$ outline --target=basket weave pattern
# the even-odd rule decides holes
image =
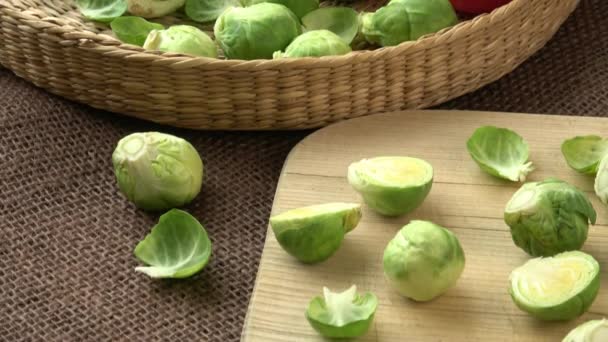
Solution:
[[[511,71],[546,43],[577,5],[578,0],[517,0],[495,11],[421,39],[394,47],[358,52],[345,56],[311,59],[238,61],[188,57],[176,54],[149,52],[137,47],[123,44],[105,32],[108,27],[85,21],[70,0],[2,0],[0,4],[0,63],[22,77],[58,95],[99,108],[165,124],[196,129],[297,129],[323,126],[336,121],[377,113],[432,106],[474,90],[501,77]],[[170,21],[179,22],[178,18],[164,18]]]

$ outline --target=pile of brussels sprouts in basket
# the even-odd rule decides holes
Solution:
[[[146,49],[212,58],[222,57],[243,60],[335,56],[349,54],[354,46],[393,46],[407,41],[411,41],[454,25],[459,22],[451,0],[392,0],[374,12],[358,12],[350,7],[321,7],[319,0],[75,0],[81,12],[89,20],[109,23],[115,36],[125,43],[141,46]],[[168,27],[151,21],[158,18],[183,12],[192,23],[213,24],[213,33],[206,32],[193,25],[175,25]]]

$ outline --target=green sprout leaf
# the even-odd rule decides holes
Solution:
[[[290,10],[299,18],[303,17],[310,12],[318,8],[319,8],[319,0],[242,0],[241,3],[245,6],[250,6],[261,3],[273,3],[282,5],[286,7]]]
[[[186,212],[177,209],[173,209],[160,217],[158,224],[154,226],[150,234],[136,246],[134,253],[137,258],[150,266],[136,267],[136,271],[144,273],[153,278],[184,278],[189,277],[203,269],[210,259],[211,251],[211,242],[203,226],[192,216]]]
[[[191,19],[198,22],[211,22],[217,19],[227,8],[240,6],[240,0],[186,0],[185,9],[186,15]]]
[[[323,298],[318,296],[313,298],[310,302],[306,311],[306,317],[312,327],[323,336],[330,338],[355,338],[364,335],[368,330],[373,321],[378,303],[377,297],[373,294],[369,292],[363,295],[357,294],[357,289],[354,284],[352,287],[341,293],[334,293],[324,286],[323,291]]]
[[[601,342],[608,341],[608,322],[605,318],[600,320],[592,320],[584,323],[580,325],[574,329],[564,338],[562,342]]]
[[[485,126],[477,129],[467,142],[467,147],[471,156],[479,166],[483,170],[491,175],[516,182],[523,182],[529,173],[534,170],[531,162],[527,162],[529,154],[529,149],[527,143],[515,132],[508,129],[491,126]]]
[[[608,140],[602,138],[594,135],[590,135],[588,136],[578,136],[564,141],[561,147],[561,151],[569,166],[580,173],[589,174],[596,174],[600,162],[603,157],[608,154]]]
[[[579,251],[570,251],[551,257],[541,257],[530,260],[510,274],[510,293],[514,302],[520,309],[541,320],[569,320],[577,317],[586,312],[596,298],[600,285],[600,265],[592,256]]]
[[[358,13],[351,8],[345,7],[324,7],[310,12],[301,19],[306,31],[321,30],[329,30],[342,38],[346,44],[350,44],[358,33],[359,25]]]
[[[109,22],[123,15],[127,10],[127,0],[76,0],[77,5],[84,16],[89,19],[102,22]]]
[[[140,17],[128,16],[115,18],[110,24],[113,32],[122,42],[139,46],[143,46],[148,34],[153,30],[163,30],[164,26],[160,24],[150,22]]]

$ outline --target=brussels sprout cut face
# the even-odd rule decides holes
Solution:
[[[323,290],[324,298],[316,297],[311,300],[306,312],[306,318],[314,329],[322,335],[329,338],[355,338],[364,335],[368,330],[373,320],[378,303],[376,296],[369,292],[363,295],[357,294],[355,285],[341,293],[334,293],[325,287]]]
[[[383,260],[384,273],[391,286],[403,296],[419,301],[429,301],[442,294],[455,284],[463,271],[465,264],[464,252],[456,236],[446,229],[430,222],[422,221],[413,221],[398,232],[394,239],[390,241],[385,250]]]
[[[608,141],[598,136],[579,136],[567,140],[561,145],[561,150],[569,166],[580,173],[590,174],[594,174],[597,172],[598,166],[603,157],[608,154]]]
[[[359,192],[368,206],[381,214],[389,216],[397,216],[406,214],[417,208],[424,200],[430,191],[433,179],[433,170],[430,164],[420,159],[407,157],[379,157],[370,159],[365,159],[350,165],[348,169],[348,180],[355,190]]]
[[[548,179],[541,182],[526,183],[516,192],[508,203],[504,215],[505,222],[510,226],[514,243],[532,256],[551,256],[561,252],[580,249],[586,240],[589,222],[595,223],[596,213],[590,202],[584,194],[574,186],[557,179]]]
[[[598,262],[591,256],[579,251],[572,251],[559,254],[553,257],[532,259],[513,271],[510,276],[511,287],[510,292],[512,298],[516,305],[522,310],[537,318],[544,320],[568,320],[578,317],[588,310],[595,298],[599,289],[600,283]]]
[[[186,25],[176,25],[164,30],[154,30],[150,32],[143,46],[145,49],[187,54],[196,56],[217,58],[217,49],[215,43],[207,34],[195,27]]]
[[[314,263],[324,261],[336,252],[341,245],[344,235],[356,227],[361,217],[361,208],[359,204],[341,203],[329,203],[295,209],[288,211],[270,218],[270,224],[277,240],[284,250],[304,263]]]
[[[562,342],[603,342],[608,341],[608,322],[605,318],[601,320],[592,320],[580,325],[574,329],[564,338]]]
[[[147,133],[134,133],[120,140],[112,157],[115,173],[120,189],[126,197],[139,207],[146,210],[166,210],[189,203],[200,192],[203,176],[203,164],[197,152],[192,145],[183,139],[171,135],[154,132]]]
[[[471,156],[482,170],[494,176],[516,182],[523,182],[529,173],[534,170],[531,162],[527,162],[528,158],[528,146],[521,136],[513,131],[503,128],[499,128],[491,126],[485,126],[477,129],[467,142],[467,147]]]
[[[315,57],[341,55],[351,52],[350,46],[346,43],[337,35],[327,30],[318,30],[316,31],[309,31],[297,37],[287,48],[284,53],[276,52],[273,56],[274,59],[281,58],[308,57]]]

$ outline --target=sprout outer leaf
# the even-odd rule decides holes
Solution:
[[[597,172],[600,161],[608,154],[608,140],[602,138],[594,135],[590,135],[586,136],[578,136],[564,141],[561,147],[562,153],[568,165],[573,169],[581,173],[588,174],[594,174]]]
[[[608,204],[608,154],[602,158],[597,169],[597,173],[595,179],[594,190],[596,194],[602,203]]]
[[[127,10],[127,0],[76,0],[77,5],[84,16],[89,19],[102,22],[109,22],[123,15]]]
[[[185,8],[185,12],[188,17],[194,21],[206,23],[207,22],[211,22],[217,19],[227,8],[240,6],[240,0],[186,0]]]
[[[150,22],[140,17],[128,16],[120,17],[113,20],[110,25],[114,33],[122,42],[139,46],[143,46],[149,33],[153,30],[163,30],[164,26],[160,24]]]
[[[358,13],[350,7],[323,7],[309,13],[301,19],[306,31],[323,30],[327,30],[332,32],[339,36],[346,44],[350,44],[358,33],[359,25]]]

